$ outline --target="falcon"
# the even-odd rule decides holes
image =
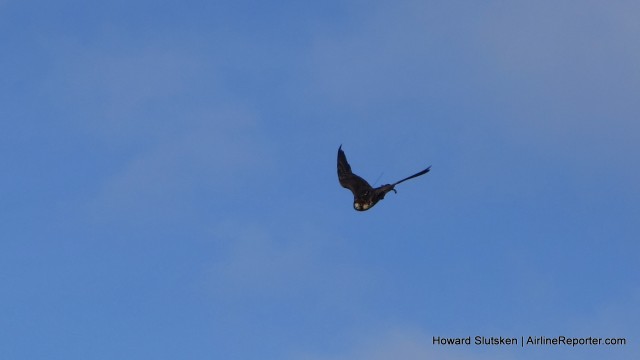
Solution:
[[[365,211],[370,209],[379,201],[383,199],[388,192],[392,191],[396,194],[395,186],[403,182],[425,174],[430,171],[431,166],[417,173],[392,184],[386,184],[376,188],[369,185],[369,183],[359,176],[353,173],[344,153],[340,146],[338,150],[337,163],[337,168],[338,178],[341,186],[349,190],[353,193],[354,199],[353,206],[356,211]]]

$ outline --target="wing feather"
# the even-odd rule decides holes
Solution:
[[[353,173],[344,153],[340,146],[338,150],[337,164],[337,168],[338,178],[340,183],[342,187],[349,189],[353,194],[355,198],[367,190],[372,190],[372,187],[364,179],[357,175]]]

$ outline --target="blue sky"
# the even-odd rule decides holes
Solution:
[[[628,359],[639,356],[640,322],[640,170],[637,163],[640,152],[640,5],[632,1],[584,2],[318,1],[35,1],[0,0],[0,159],[2,164],[0,232],[0,354],[6,359],[306,359],[310,360],[379,359]],[[619,347],[445,347],[432,345],[432,336],[626,337],[629,344]],[[432,164],[432,173],[403,184],[370,212],[354,212],[350,193],[338,185],[335,153],[341,143],[356,173],[379,184],[395,181]]]

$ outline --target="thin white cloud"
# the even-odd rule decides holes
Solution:
[[[640,106],[633,96],[640,91],[640,72],[636,69],[640,59],[640,27],[637,21],[630,20],[630,14],[637,14],[640,8],[637,2],[624,1],[613,4],[591,1],[575,4],[548,1],[532,3],[512,3],[493,6],[485,15],[477,33],[479,60],[487,70],[483,81],[490,82],[493,95],[486,99],[497,112],[490,122],[508,143],[524,149],[567,161],[584,169],[581,175],[586,178],[593,177],[596,172],[606,172],[621,180],[621,186],[638,195],[636,184],[640,181],[640,170],[626,166],[630,154],[640,151],[640,124],[637,120]]]
[[[359,10],[358,22],[342,32],[337,32],[327,29],[317,35],[312,49],[311,66],[315,75],[314,79],[318,87],[327,98],[338,103],[358,108],[370,106],[376,102],[410,98],[416,101],[429,101],[429,97],[442,90],[442,78],[437,64],[444,61],[442,50],[432,51],[438,47],[447,45],[444,41],[448,30],[453,30],[444,20],[438,6],[422,2],[408,1],[380,2]]]
[[[622,1],[611,4],[594,1],[586,1],[579,4],[540,1],[535,3],[522,3],[496,4],[490,7],[484,17],[479,40],[505,70],[517,77],[519,73],[532,73],[547,78],[552,74],[568,76],[580,75],[590,77],[602,77],[620,70],[609,66],[617,64],[623,67],[631,66],[640,59],[640,43],[636,42],[640,27],[630,15],[640,11],[640,4],[632,1]],[[593,69],[600,67],[606,72],[594,73],[585,73],[589,69]],[[628,74],[637,80],[638,72]]]
[[[567,143],[587,148],[586,142],[590,142],[592,147],[606,144],[617,150],[633,147],[640,139],[637,135],[640,129],[635,116],[640,108],[632,96],[640,87],[640,75],[635,66],[640,60],[640,27],[636,21],[630,21],[629,15],[640,11],[639,5],[634,2],[618,2],[612,4],[597,2],[586,2],[579,5],[553,2],[515,3],[495,7],[487,13],[478,36],[481,51],[479,60],[483,62],[505,100],[501,105],[505,107],[510,120],[507,124],[513,134],[523,138],[534,135],[536,139],[551,142],[556,148]]]
[[[92,207],[98,213],[105,211],[114,215],[123,212],[127,214],[151,214],[157,211],[167,212],[165,216],[185,210],[181,205],[192,204],[201,196],[216,197],[212,207],[221,199],[240,194],[243,186],[247,186],[250,178],[268,178],[273,172],[275,160],[268,144],[260,135],[253,115],[238,109],[225,112],[210,112],[198,120],[186,119],[183,128],[161,137],[132,157],[104,181],[99,193],[94,200]],[[203,198],[202,201],[211,202],[214,198]]]
[[[361,296],[363,292],[371,283],[375,275],[339,259],[344,258],[343,249],[338,237],[314,225],[291,224],[287,227],[271,230],[249,224],[227,224],[216,229],[213,236],[218,244],[220,250],[208,271],[207,285],[216,299],[250,299],[277,300],[311,299],[323,303],[331,303],[334,310],[349,305]]]
[[[106,36],[107,41],[86,45],[67,40],[54,40],[48,45],[53,61],[51,72],[45,82],[44,91],[60,112],[65,126],[78,136],[82,135],[96,142],[96,147],[112,154],[116,161],[103,178],[97,180],[99,187],[87,206],[100,218],[138,219],[145,216],[158,219],[186,210],[181,207],[198,197],[198,193],[221,195],[234,193],[238,184],[245,184],[249,176],[268,177],[276,161],[260,126],[260,117],[246,105],[220,98],[222,86],[214,81],[217,74],[216,64],[202,60],[206,55],[171,38],[164,42],[150,42],[137,47],[135,41],[118,41]]]
[[[52,68],[44,84],[44,91],[61,113],[65,122],[100,140],[111,141],[127,138],[149,136],[164,130],[169,116],[179,117],[180,112],[176,111],[186,96],[194,93],[193,87],[198,84],[197,75],[203,68],[203,61],[188,47],[176,43],[138,45],[134,42],[117,42],[104,40],[91,45],[82,45],[68,39],[57,39],[53,38],[47,45],[52,58]]]

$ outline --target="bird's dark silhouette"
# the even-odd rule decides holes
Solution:
[[[392,184],[386,184],[374,189],[369,183],[359,176],[353,173],[344,153],[340,146],[338,150],[337,163],[337,168],[338,178],[341,186],[348,189],[353,193],[354,199],[353,206],[356,211],[365,211],[370,209],[379,201],[383,199],[388,192],[393,191],[396,193],[395,186],[405,181],[425,174],[430,171],[431,166],[417,173]]]

